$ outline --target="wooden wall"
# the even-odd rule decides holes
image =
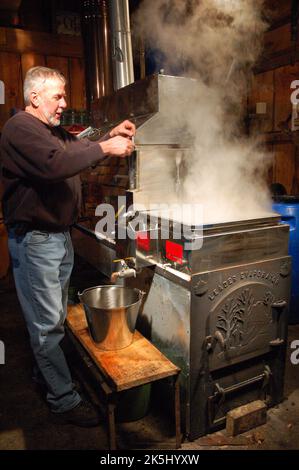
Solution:
[[[23,100],[23,94],[22,90],[24,77],[29,68],[36,65],[44,65],[57,68],[66,76],[68,83],[67,88],[68,100],[68,108],[85,109],[86,105],[85,96],[85,87],[83,53],[81,38],[72,36],[56,35],[45,33],[6,28],[0,28],[0,79],[5,83],[5,104],[0,106],[0,132],[3,125],[10,116],[13,108],[22,109],[24,105]]]
[[[290,87],[292,80],[299,80],[299,33],[296,43],[292,42],[291,29],[291,0],[272,0],[267,2],[273,24],[265,35],[264,44],[264,51],[256,70],[250,88],[248,103],[249,125],[252,134],[261,134],[268,150],[274,153],[273,165],[269,182],[280,182],[285,186],[289,194],[299,194],[299,154],[297,149],[299,142],[298,132],[291,132],[291,116],[292,112],[291,95],[293,91]],[[256,115],[256,105],[259,101],[267,104],[266,115]]]

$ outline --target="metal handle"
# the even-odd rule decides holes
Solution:
[[[206,347],[207,351],[209,351],[213,350],[216,343],[217,342],[218,342],[224,351],[226,348],[226,341],[224,337],[220,331],[218,329],[214,334],[213,336],[207,336],[205,339]]]
[[[272,374],[271,370],[269,366],[266,366],[264,372],[261,374],[252,378],[251,378],[239,383],[226,388],[221,387],[218,383],[215,384],[216,390],[214,394],[214,398],[217,398],[217,396],[220,396],[220,399],[224,401],[225,400],[225,396],[231,393],[238,391],[251,385],[263,381],[262,389],[263,388],[269,383],[270,377]]]
[[[269,345],[273,347],[277,347],[283,345],[285,342],[285,340],[280,338],[277,338],[269,342]]]
[[[277,309],[281,310],[283,309],[287,306],[287,302],[284,300],[280,300],[275,302],[271,305],[271,307]]]
[[[226,341],[222,334],[219,330],[217,330],[214,335],[214,338],[218,341],[222,348],[222,349],[226,349]]]
[[[280,321],[283,311],[287,306],[287,301],[285,300],[280,300],[273,302],[271,306],[276,311],[277,327],[277,338],[276,338],[268,343],[272,347],[277,347],[282,346],[285,342],[285,341],[281,336],[281,327],[280,325],[281,321]]]

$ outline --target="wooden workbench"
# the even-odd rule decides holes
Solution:
[[[151,343],[139,332],[135,331],[134,338],[132,344],[124,349],[113,351],[105,351],[98,348],[91,338],[88,329],[84,311],[82,305],[68,305],[67,325],[76,339],[80,342],[84,349],[89,354],[104,380],[105,385],[102,389],[106,396],[107,400],[109,443],[110,449],[116,449],[115,424],[115,412],[117,393],[126,390],[155,381],[170,377],[174,377],[175,408],[176,448],[179,448],[181,444],[179,387],[178,377],[181,370],[170,361]]]

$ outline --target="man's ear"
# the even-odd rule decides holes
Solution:
[[[32,93],[31,91],[31,101],[34,106],[37,107],[40,105],[40,99],[37,93],[33,91]]]

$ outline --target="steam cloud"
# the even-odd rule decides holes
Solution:
[[[267,26],[261,15],[264,0],[144,0],[134,18],[134,31],[142,35],[151,47],[159,49],[165,56],[163,67],[166,73],[176,68],[181,68],[183,75],[197,79],[195,86],[187,90],[183,100],[179,99],[178,104],[171,102],[167,123],[177,128],[178,120],[187,127],[191,136],[192,148],[183,159],[181,189],[179,195],[180,202],[203,203],[205,223],[248,219],[262,217],[271,213],[271,203],[265,179],[265,172],[272,158],[262,151],[257,140],[242,136],[241,119],[244,112],[248,78],[252,67],[261,51],[263,33]],[[175,183],[172,187],[166,188],[161,176],[157,175],[157,168],[154,163],[147,170],[152,172],[152,177],[148,177],[148,189],[152,201],[153,193],[151,184],[155,184],[155,199],[165,201],[164,196],[167,191],[174,191]],[[157,180],[160,176],[164,193],[157,193]],[[174,194],[173,199],[178,199],[178,194]]]

